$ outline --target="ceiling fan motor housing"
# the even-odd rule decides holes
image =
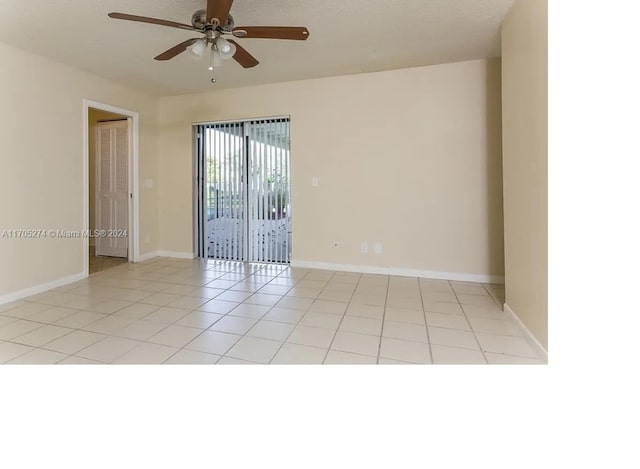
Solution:
[[[191,22],[194,27],[201,30],[206,29],[207,25],[207,21],[206,16],[207,14],[205,9],[201,9],[196,11],[192,16]],[[233,17],[229,13],[228,18],[226,23],[222,29],[229,32],[234,28],[234,22]]]

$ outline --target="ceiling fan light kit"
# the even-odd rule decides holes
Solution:
[[[192,53],[198,57],[202,57],[208,46],[207,41],[203,39],[199,39],[190,46],[188,48]]]
[[[220,53],[223,57],[228,56],[232,57],[235,53],[235,46],[231,43],[222,37],[218,37],[215,42],[215,47]]]
[[[199,32],[205,37],[189,39],[156,56],[154,60],[165,61],[171,59],[188,49],[192,53],[197,57],[203,57],[208,51],[209,59],[208,69],[212,71],[223,64],[225,60],[233,59],[245,68],[252,68],[259,64],[258,60],[233,39],[225,39],[224,35],[240,38],[251,38],[297,40],[307,40],[310,34],[307,27],[256,26],[249,26],[235,27],[233,16],[229,13],[234,0],[208,0],[206,9],[197,10],[191,17],[191,25],[153,18],[114,12],[108,14],[110,18],[158,25]],[[210,80],[215,83],[215,77]]]

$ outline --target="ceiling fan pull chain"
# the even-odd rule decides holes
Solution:
[[[217,62],[216,57],[217,51],[215,43],[211,43],[211,49],[209,57],[209,65],[208,70],[210,70],[212,75],[211,82],[213,84],[215,84],[217,80],[216,81],[215,74],[215,68],[219,65]]]

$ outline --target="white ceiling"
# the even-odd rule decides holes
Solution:
[[[231,11],[237,25],[308,26],[311,37],[306,41],[290,41],[259,39],[238,39],[261,63],[257,67],[245,70],[232,60],[216,71],[217,84],[211,85],[206,60],[197,61],[187,52],[168,62],[156,62],[153,57],[174,45],[199,34],[177,29],[110,19],[107,12],[115,11],[170,20],[189,24],[192,13],[206,5],[206,0],[0,0],[0,41],[50,58],[157,95],[170,95],[241,86],[410,67],[500,56],[499,28],[502,20],[515,0],[236,0]]]

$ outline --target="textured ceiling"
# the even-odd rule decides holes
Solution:
[[[156,95],[169,95],[284,81],[394,69],[500,56],[499,30],[501,22],[514,0],[236,0],[231,11],[237,25],[308,26],[311,37],[306,41],[290,41],[259,39],[238,39],[240,43],[262,62],[255,68],[245,70],[231,60],[216,71],[217,83],[212,86],[205,59],[196,60],[187,52],[168,62],[156,62],[152,57],[178,43],[199,35],[183,30],[110,19],[106,13],[113,11],[160,18],[189,24],[192,13],[206,5],[206,0],[0,0],[0,41],[50,58]]]

